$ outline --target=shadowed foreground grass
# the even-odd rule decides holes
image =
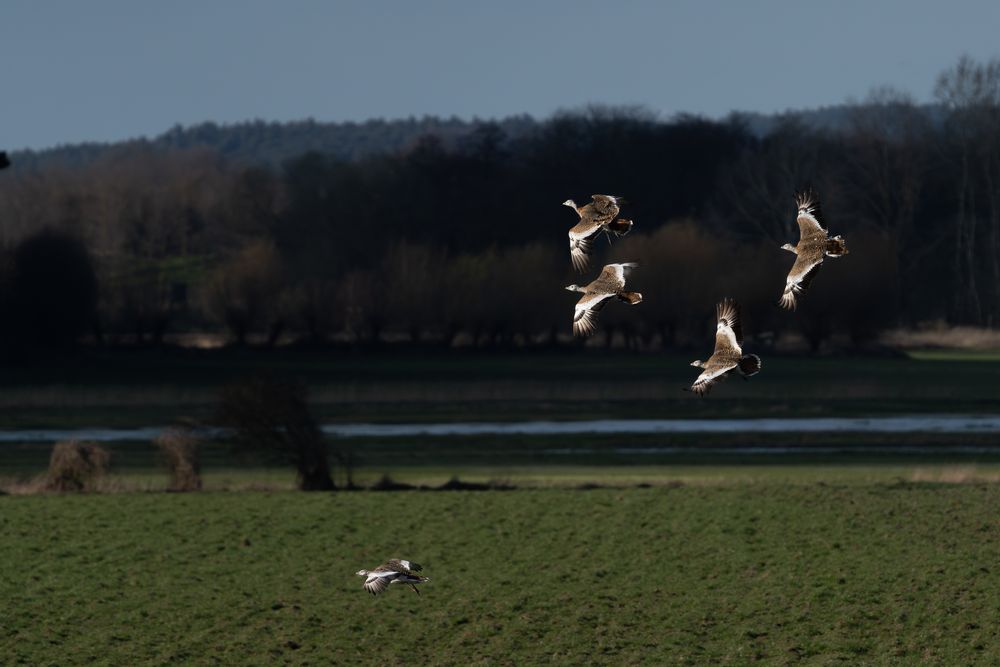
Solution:
[[[743,664],[760,659],[772,664],[990,664],[997,656],[1000,597],[1000,485],[875,484],[841,485],[765,483],[581,491],[561,489],[468,493],[233,493],[0,497],[0,596],[0,664],[254,664]],[[365,594],[354,572],[392,555],[419,560],[431,578],[420,597],[395,587],[377,599]]]

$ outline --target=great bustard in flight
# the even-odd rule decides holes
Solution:
[[[580,207],[571,198],[562,204],[575,210],[580,218],[578,223],[568,232],[572,264],[578,272],[583,272],[589,264],[589,256],[592,252],[593,239],[602,231],[609,235],[624,236],[632,228],[633,222],[627,219],[616,219],[622,198],[613,196],[596,194],[592,196],[592,202]]]
[[[804,293],[814,278],[826,256],[839,257],[848,253],[845,241],[840,236],[830,237],[824,224],[818,196],[812,189],[796,193],[797,219],[801,238],[796,246],[786,243],[781,248],[795,253],[797,257],[786,279],[786,284],[779,305],[793,311],[796,307],[796,297]]]
[[[574,336],[591,336],[596,330],[597,314],[609,299],[616,298],[632,305],[642,302],[642,293],[636,292],[624,291],[627,276],[639,264],[635,263],[616,263],[605,266],[597,279],[583,287],[573,284],[566,287],[567,290],[584,293],[575,307],[573,328]]]
[[[689,390],[701,396],[705,395],[715,383],[735,372],[741,373],[745,378],[756,374],[761,368],[761,359],[756,355],[743,353],[742,349],[743,337],[739,305],[735,300],[726,298],[717,305],[717,328],[714,352],[707,362],[695,361],[690,365],[704,369]]]
[[[363,587],[373,595],[377,595],[387,589],[390,584],[408,584],[418,596],[420,594],[415,585],[429,581],[429,577],[413,574],[422,570],[422,566],[412,561],[400,559],[392,559],[372,570],[361,569],[355,574],[366,577]]]

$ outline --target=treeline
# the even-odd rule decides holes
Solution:
[[[105,155],[80,169],[6,170],[0,178],[1,303],[7,334],[23,341],[71,339],[89,331],[99,340],[159,341],[170,332],[225,330],[234,341],[295,339],[361,342],[400,340],[437,344],[504,345],[554,344],[567,339],[574,298],[562,286],[592,279],[603,260],[639,260],[633,283],[647,298],[637,308],[606,308],[601,328],[629,346],[677,345],[704,334],[715,300],[729,294],[742,299],[753,330],[770,341],[797,330],[816,348],[835,334],[861,345],[886,327],[934,320],[993,326],[1000,315],[1000,63],[963,60],[941,75],[932,111],[888,90],[852,107],[843,127],[833,132],[786,119],[760,138],[736,117],[722,123],[686,116],[662,122],[638,109],[595,109],[555,117],[515,135],[496,124],[482,124],[458,139],[426,134],[400,151],[354,159],[310,151],[275,168],[234,164],[213,151],[196,148],[159,150],[147,145]],[[778,247],[797,240],[792,193],[807,184],[819,190],[830,230],[847,238],[851,255],[826,263],[799,311],[792,316],[774,307],[793,257]],[[592,275],[576,276],[570,271],[566,232],[576,219],[560,202],[571,197],[583,202],[592,192],[624,195],[636,231],[609,248],[601,241]]]
[[[229,162],[245,165],[259,165],[278,168],[287,161],[310,151],[317,151],[339,159],[354,160],[404,150],[422,136],[432,134],[442,139],[447,145],[452,145],[481,125],[482,121],[454,118],[412,117],[398,120],[373,119],[362,122],[319,122],[312,119],[288,122],[268,122],[260,120],[230,124],[207,122],[185,127],[178,125],[158,136],[150,138],[139,138],[112,144],[94,142],[68,145],[37,151],[30,150],[18,151],[14,156],[21,169],[41,170],[56,167],[88,167],[96,160],[115,154],[144,149],[159,151],[182,150],[194,148],[211,150]],[[528,115],[507,117],[493,122],[509,136],[520,136],[537,127],[538,123]]]
[[[139,149],[166,150],[209,149],[228,161],[243,165],[260,165],[275,169],[307,152],[317,152],[339,159],[351,161],[405,150],[423,136],[433,134],[450,148],[483,125],[497,125],[508,138],[519,138],[535,131],[543,124],[526,114],[494,120],[426,117],[388,120],[372,119],[361,122],[323,122],[312,119],[286,122],[270,122],[259,120],[226,124],[207,122],[186,126],[176,125],[158,136],[137,138],[113,143],[90,142],[64,145],[40,150],[20,150],[14,154],[21,170],[41,170],[57,167],[88,167],[96,160]],[[739,124],[754,137],[765,137],[784,122],[792,120],[809,129],[839,132],[849,127],[853,108],[847,104],[771,115],[735,111],[730,121]],[[940,119],[938,106],[925,106],[922,110],[932,119]]]

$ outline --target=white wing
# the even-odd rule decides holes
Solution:
[[[574,335],[581,336],[588,336],[593,334],[596,330],[597,313],[603,306],[606,300],[614,296],[613,294],[588,294],[581,298],[575,307],[573,329]]]

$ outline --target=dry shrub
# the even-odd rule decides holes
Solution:
[[[202,480],[200,474],[200,440],[187,428],[172,428],[166,430],[155,441],[163,461],[169,472],[171,479],[169,489],[173,491],[196,491],[202,489]]]
[[[45,490],[64,492],[79,492],[96,490],[98,482],[107,472],[110,461],[110,451],[94,443],[83,443],[72,440],[58,443],[54,447],[51,456]]]

